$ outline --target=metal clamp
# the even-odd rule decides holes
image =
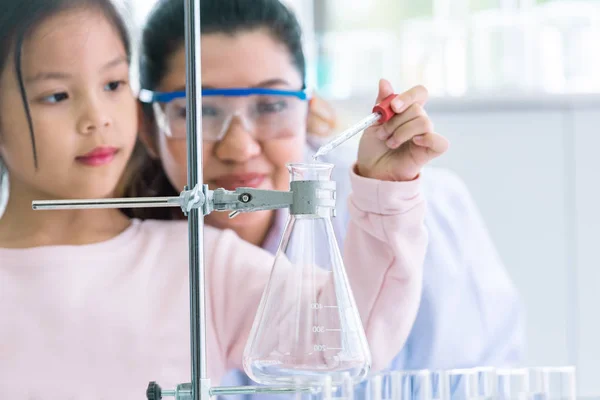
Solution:
[[[191,191],[186,187],[178,197],[131,198],[35,201],[31,204],[34,210],[39,210],[104,208],[176,207],[180,207],[186,216],[192,209],[200,209],[203,215],[207,215],[214,211],[233,211],[230,215],[231,219],[242,212],[250,212],[286,208],[290,208],[290,213],[294,215],[307,215],[326,216],[325,212],[329,212],[335,215],[335,181],[292,181],[290,191],[263,190],[251,188],[237,188],[234,192],[220,188],[213,191],[208,189],[207,185],[196,185]]]
[[[288,191],[263,190],[251,188],[238,188],[234,191],[230,191],[223,189],[216,189],[212,194],[212,208],[217,211],[234,211],[228,216],[232,218],[242,212],[250,212],[266,210],[270,210],[290,207],[292,203],[292,193]]]
[[[231,191],[220,188],[213,191],[209,190],[207,185],[197,186],[191,190],[184,190],[180,196],[180,204],[184,213],[189,213],[192,209],[200,208],[205,216],[213,211],[233,211],[228,217],[233,218],[243,212],[251,212],[286,208],[290,208],[291,215],[309,215],[322,216],[335,214],[335,195],[336,183],[332,181],[292,181],[290,191],[265,190],[241,187]]]
[[[311,215],[323,217],[331,215],[335,216],[336,194],[336,181],[294,181],[290,183],[292,195],[292,202],[290,208],[290,214],[295,215]]]
[[[191,190],[186,186],[179,196],[179,203],[185,216],[193,209],[201,209],[203,215],[207,215],[212,212],[212,208],[211,208],[213,192],[208,189],[208,185],[204,184],[198,184]]]

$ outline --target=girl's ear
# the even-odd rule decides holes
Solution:
[[[147,151],[151,158],[155,159],[159,159],[159,154],[158,147],[156,141],[156,137],[157,131],[155,125],[146,114],[143,109],[143,104],[139,101],[137,102],[138,108],[138,115],[139,137],[140,140],[144,145]]]

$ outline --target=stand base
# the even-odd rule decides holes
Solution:
[[[234,386],[210,387],[210,379],[203,379],[201,383],[202,392],[199,397],[200,400],[208,400],[211,396],[224,395],[265,394],[281,394],[304,393],[313,393],[319,391],[314,388],[306,386]],[[164,397],[173,397],[177,400],[192,400],[191,382],[178,385],[175,390],[164,390],[155,382],[150,382],[147,389],[146,394],[148,400],[158,400]]]

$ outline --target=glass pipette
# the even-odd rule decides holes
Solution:
[[[381,102],[374,106],[372,114],[357,123],[344,131],[329,142],[320,147],[313,157],[313,160],[328,153],[340,145],[365,129],[378,122],[381,124],[386,122],[395,114],[391,107],[391,102],[398,94],[393,94],[388,96]]]

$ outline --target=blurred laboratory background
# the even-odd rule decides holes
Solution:
[[[600,245],[600,155],[600,0],[287,0],[302,22],[309,65],[308,82],[322,96],[332,101],[341,119],[340,129],[369,113],[375,99],[378,77],[389,78],[398,92],[420,83],[426,86],[433,97],[427,108],[438,130],[452,141],[450,151],[435,163],[458,173],[466,182],[481,211],[502,258],[520,292],[527,314],[527,365],[576,365],[580,396],[600,395]],[[139,26],[156,0],[120,0],[122,7],[133,17],[132,24]]]

